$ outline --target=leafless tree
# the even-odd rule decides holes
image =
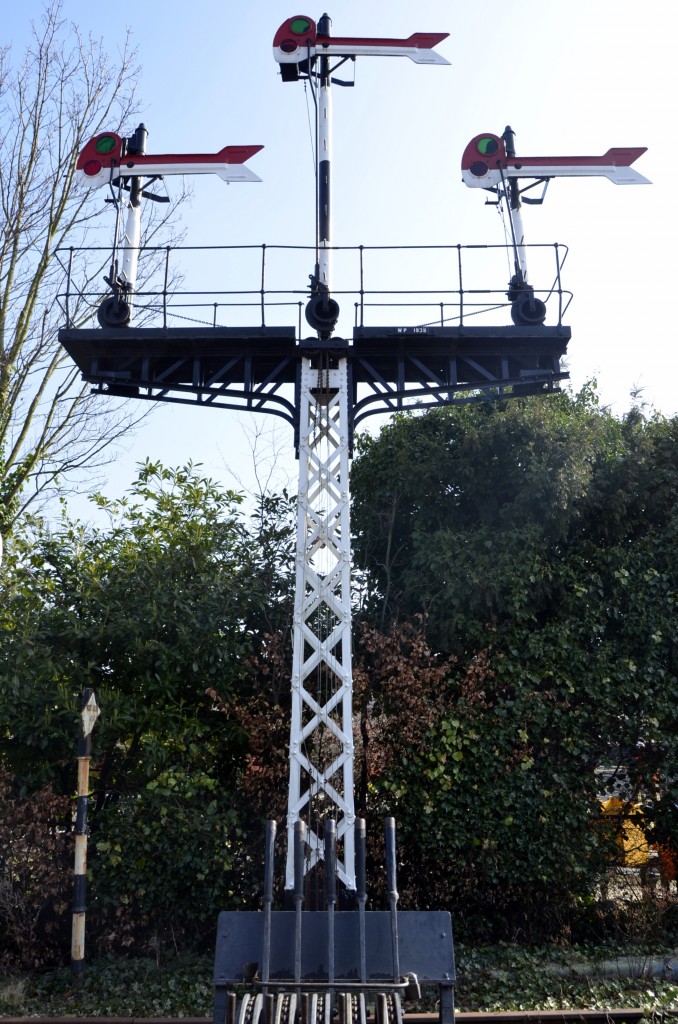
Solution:
[[[43,498],[61,481],[73,479],[77,471],[101,466],[115,455],[116,442],[138,422],[139,414],[130,403],[90,396],[73,364],[58,344],[58,329],[64,318],[56,297],[65,285],[60,247],[112,242],[112,217],[103,217],[102,192],[90,194],[76,174],[77,155],[92,137],[103,130],[129,132],[135,114],[134,91],[137,75],[136,58],[126,39],[121,51],[109,58],[100,41],[82,35],[76,27],[61,20],[61,0],[52,0],[39,24],[33,26],[31,41],[20,63],[8,49],[0,53],[0,529],[36,499]],[[105,260],[102,252],[86,272],[91,280],[100,277]]]

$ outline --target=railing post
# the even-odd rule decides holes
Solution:
[[[461,245],[458,243],[456,247],[457,251],[458,276],[459,294],[459,326],[463,326],[464,301],[463,297],[462,270]]]
[[[359,326],[364,328],[364,247],[361,243],[359,247],[359,264],[360,286],[360,321]]]
[[[261,271],[261,288],[260,292],[261,296],[261,326],[265,328],[265,270],[266,246],[266,242],[261,245],[262,250]]]
[[[167,328],[167,302],[169,273],[169,263],[171,247],[167,245],[166,251],[163,293],[163,327]]]
[[[65,297],[66,301],[66,322],[68,327],[71,328],[70,305],[71,284],[72,278],[72,269],[74,249],[71,245],[69,252],[69,256],[67,276],[66,295]]]
[[[558,291],[558,303],[559,307],[558,314],[558,326],[561,326],[562,322],[562,299],[561,268],[559,250],[559,243],[555,242],[554,245],[556,261],[556,276]]]

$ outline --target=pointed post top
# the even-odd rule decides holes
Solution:
[[[96,701],[95,692],[90,688],[86,688],[82,695],[81,702],[81,716],[82,732],[83,738],[88,738],[91,734],[98,718],[101,713]]]

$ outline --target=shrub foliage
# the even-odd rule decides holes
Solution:
[[[579,395],[462,406],[418,417],[399,417],[377,437],[360,440],[352,476],[355,554],[361,593],[354,639],[357,811],[368,818],[374,907],[380,900],[381,822],[388,813],[398,819],[403,906],[452,909],[458,934],[474,941],[612,934],[675,932],[675,885],[665,871],[655,894],[652,873],[642,872],[640,898],[627,902],[608,874],[633,824],[669,866],[678,846],[678,493],[678,421],[631,414],[620,420],[598,407],[592,388]],[[68,897],[79,694],[93,687],[102,711],[93,735],[88,944],[93,951],[139,953],[210,948],[218,910],[259,905],[264,818],[285,821],[294,533],[292,503],[286,495],[263,497],[253,516],[244,516],[239,495],[223,491],[193,466],[172,470],[147,462],[127,498],[97,501],[110,520],[105,530],[63,520],[53,528],[35,519],[11,539],[2,568],[0,699],[2,934],[0,953],[6,963],[45,963],[67,958]],[[620,815],[600,821],[601,769],[620,794]],[[43,937],[20,948],[20,933]]]
[[[72,851],[70,841],[70,802],[67,797],[56,795],[50,786],[37,791],[28,798],[19,798],[13,790],[10,777],[0,766],[0,920],[0,967],[38,969],[62,957],[64,948],[68,948],[68,914],[72,893]]]

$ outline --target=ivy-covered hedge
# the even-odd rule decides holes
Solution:
[[[368,789],[371,806],[396,815],[405,849],[404,868],[411,897],[420,906],[450,906],[466,935],[488,939],[555,936],[592,920],[591,909],[629,817],[641,822],[649,843],[675,862],[678,833],[678,419],[645,418],[637,410],[620,420],[598,406],[592,388],[578,395],[471,405],[396,420],[376,437],[362,438],[352,474],[356,564],[362,569],[363,614],[373,634],[365,667],[364,710],[385,752],[376,752]],[[622,815],[600,823],[601,766],[621,794]],[[421,633],[418,648],[405,633]],[[660,898],[669,893],[666,873]]]

